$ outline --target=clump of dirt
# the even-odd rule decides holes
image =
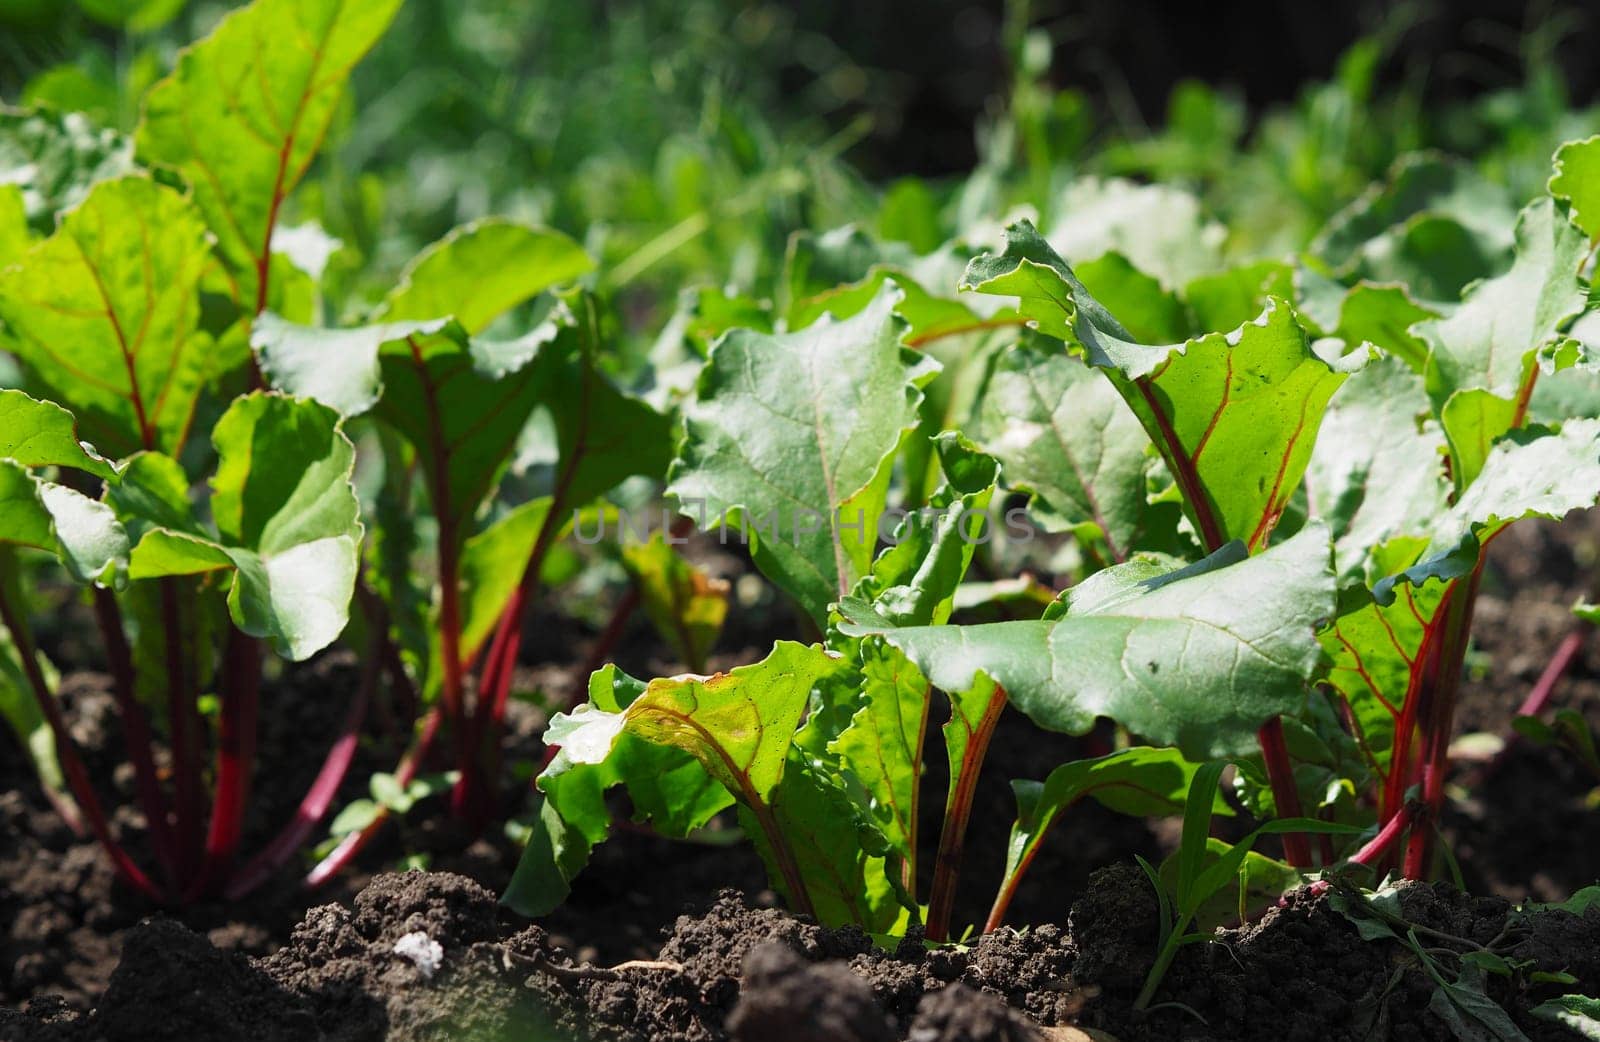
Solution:
[[[1091,877],[1089,887],[1073,908],[1068,925],[1077,950],[1073,971],[1077,981],[1109,990],[1136,993],[1153,965],[1156,953],[1153,941],[1159,930],[1159,905],[1152,886],[1137,864],[1124,861],[1101,870]]]
[[[743,964],[742,996],[725,1023],[733,1042],[832,1042],[843,1037],[863,1042],[893,1042],[896,1036],[884,1011],[877,1005],[870,985],[841,962],[811,963],[782,943],[770,940],[752,949]]]

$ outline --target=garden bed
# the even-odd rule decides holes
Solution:
[[[546,1024],[552,1038],[818,1040],[1034,1038],[1037,1027],[1084,1025],[1124,1039],[1355,1039],[1382,1009],[1394,1038],[1451,1038],[1428,1008],[1431,984],[1417,969],[1391,983],[1395,945],[1365,942],[1320,899],[1298,891],[1256,923],[1185,951],[1168,976],[1168,1007],[1136,1020],[1129,1007],[1154,953],[1155,897],[1129,859],[1161,856],[1175,841],[1170,831],[1087,804],[1050,837],[1013,909],[1013,920],[1036,928],[987,936],[970,949],[930,952],[913,940],[884,953],[856,930],[825,930],[781,912],[749,847],[672,842],[626,830],[601,849],[564,907],[533,925],[494,905],[516,862],[510,843],[483,841],[433,862],[440,872],[372,877],[386,859],[429,849],[445,820],[424,803],[407,818],[404,834],[370,850],[360,870],[313,894],[287,876],[245,902],[161,912],[117,884],[92,840],[77,840],[57,821],[28,772],[7,777],[0,801],[13,842],[0,862],[4,1005],[28,1011],[0,1021],[1,1039],[227,1039],[233,1025],[248,1022],[252,1039],[457,1039],[471,1025],[486,1039],[541,1038],[528,1025]],[[1447,827],[1471,890],[1482,900],[1419,885],[1405,899],[1420,919],[1480,940],[1497,933],[1513,900],[1561,901],[1595,879],[1593,851],[1570,837],[1594,826],[1581,769],[1568,754],[1522,743],[1506,757],[1498,782],[1457,803]],[[1527,525],[1497,544],[1476,637],[1495,671],[1468,684],[1462,727],[1497,734],[1567,627],[1600,531],[1593,516],[1563,526]],[[1011,758],[1005,771],[986,771],[973,824],[973,850],[999,852],[1013,811],[1004,773],[1044,772],[1063,757],[1063,740],[1012,719],[995,739]],[[1550,911],[1516,950],[1543,969],[1569,971],[1589,989],[1600,983],[1600,908],[1582,918]],[[305,668],[281,692],[296,709],[283,724],[314,734],[336,716],[351,670],[337,661]],[[105,697],[88,676],[66,687],[77,733],[91,751],[106,741]],[[1561,703],[1600,717],[1600,664],[1592,649],[1562,687]],[[419,929],[440,942],[446,961],[431,981],[393,951],[395,940]],[[1532,1040],[1573,1037],[1525,1015],[1541,994],[1499,995]],[[594,974],[542,968],[625,964],[645,960],[684,966]],[[296,776],[316,771],[316,750],[306,748],[270,809],[294,798]],[[641,628],[620,654],[642,664],[662,653]],[[982,885],[965,889],[956,921],[983,916]],[[528,719],[510,740],[525,751],[538,722]],[[1001,865],[974,860],[971,879],[993,879]],[[774,939],[794,957],[761,946]]]

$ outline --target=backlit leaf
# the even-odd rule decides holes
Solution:
[[[200,329],[198,289],[210,255],[205,228],[189,201],[181,194],[142,176],[99,183],[50,238],[32,248],[14,267],[0,272],[0,345],[17,354],[42,392],[72,409],[86,438],[117,458],[145,449],[176,453],[186,438],[204,375],[209,339]]]
[[[401,0],[257,0],[228,14],[205,39],[181,52],[175,70],[149,91],[136,135],[137,155],[144,162],[173,168],[187,180],[234,280],[237,300],[252,316],[270,304],[267,281],[274,233],[284,199],[301,182],[326,137],[351,70],[384,33],[399,7]]]

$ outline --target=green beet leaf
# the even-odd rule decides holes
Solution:
[[[975,259],[963,284],[980,292],[1021,297],[1023,311],[1045,333],[1067,342],[1093,366],[1104,370],[1143,425],[1176,479],[1192,523],[1208,548],[1214,549],[1231,539],[1243,539],[1252,551],[1263,548],[1303,476],[1327,401],[1347,376],[1366,362],[1364,351],[1341,358],[1319,354],[1287,303],[1272,297],[1259,317],[1228,334],[1212,333],[1174,346],[1141,345],[1026,221],[1008,228],[1005,252]]]
[[[1585,139],[1564,143],[1554,156],[1554,171],[1548,186],[1551,196],[1569,203],[1571,221],[1582,229],[1591,242],[1600,241],[1600,134]]]
[[[1102,548],[1104,557],[1113,562],[1125,561],[1134,550],[1146,547],[1164,526],[1176,524],[1176,511],[1149,503],[1150,441],[1137,417],[1124,404],[1113,385],[1043,338],[1035,342],[1020,342],[998,357],[984,388],[978,420],[979,441],[1002,463],[1007,486],[1030,494],[1029,513],[1048,531],[1071,531],[1081,539]]]
[[[721,632],[728,612],[729,588],[727,581],[713,578],[689,562],[657,531],[647,542],[625,546],[622,551],[623,562],[638,589],[642,608],[659,634],[680,660],[696,673],[704,670],[707,657]]]
[[[796,747],[789,750],[787,767],[772,797],[770,828],[756,809],[740,804],[741,822],[767,866],[774,885],[794,908],[805,910],[829,926],[854,925],[871,934],[902,935],[911,921],[913,900],[888,876],[884,839],[871,823],[861,818],[861,810],[840,781]]]
[[[1307,470],[1306,481],[1311,513],[1332,528],[1339,575],[1359,577],[1371,561],[1373,548],[1398,535],[1414,532],[1445,509],[1450,488],[1443,471],[1444,440],[1438,425],[1431,418],[1422,378],[1397,357],[1381,357],[1346,382],[1329,406]]]
[[[1391,751],[1396,721],[1419,684],[1425,665],[1424,640],[1442,627],[1447,591],[1477,568],[1487,542],[1516,520],[1533,517],[1556,518],[1593,504],[1600,493],[1600,421],[1571,421],[1558,432],[1536,429],[1517,431],[1493,446],[1478,477],[1453,504],[1371,550],[1370,574],[1379,576],[1370,593],[1364,583],[1343,591],[1336,619],[1320,636],[1331,658],[1329,682],[1348,703],[1357,722],[1362,751],[1382,770]]]
[[[413,321],[450,316],[473,336],[483,332],[496,318],[548,288],[572,282],[593,269],[593,261],[572,238],[553,230],[500,219],[488,219],[458,228],[414,257],[374,317],[386,322]]]
[[[248,635],[270,639],[280,654],[301,661],[330,643],[344,630],[356,575],[362,530],[357,499],[351,481],[355,450],[342,432],[339,415],[314,401],[258,392],[234,401],[211,433],[220,462],[211,483],[210,511],[216,530],[210,533],[180,512],[171,477],[177,466],[131,466],[112,499],[123,514],[145,514],[146,526],[131,556],[129,575],[134,579],[219,572],[231,573],[227,600],[232,622]]]
[[[400,0],[257,0],[225,17],[207,38],[183,51],[173,72],[149,90],[136,136],[137,155],[144,163],[172,167],[187,180],[230,272],[237,301],[253,315],[271,304],[268,285],[276,227],[284,200],[304,177],[332,125],[350,71],[383,34],[400,6]]]
[[[868,808],[888,848],[903,866],[902,879],[907,890],[914,891],[917,878],[919,815],[924,742],[932,701],[932,687],[924,675],[900,651],[876,638],[861,641],[857,654],[858,673],[825,690],[856,708],[848,723],[826,746],[838,770],[849,778],[862,797],[855,802]],[[810,726],[821,724],[824,718],[814,713]]]
[[[1013,704],[1043,728],[1083,734],[1103,715],[1156,743],[1177,746],[1192,760],[1243,754],[1254,747],[1256,730],[1270,716],[1298,711],[1321,658],[1314,627],[1335,608],[1327,528],[1312,524],[1299,534],[1248,560],[1236,542],[1193,566],[1163,572],[1142,561],[1109,569],[1068,593],[1062,612],[1049,619],[953,627],[895,627],[862,601],[845,600],[841,631],[854,637],[877,633],[908,656],[941,691],[967,692],[985,675],[1002,685]]]
[[[1586,308],[1586,292],[1577,272],[1587,247],[1583,235],[1547,197],[1530,204],[1519,216],[1516,228],[1516,258],[1509,272],[1473,285],[1459,308],[1446,317],[1422,322],[1413,329],[1431,347],[1426,368],[1427,390],[1436,407],[1442,407],[1452,394],[1464,389],[1482,389],[1504,398],[1514,398],[1535,377],[1538,354],[1559,339],[1566,324]]]
[[[596,702],[552,720],[551,741],[560,743],[567,765],[610,765],[627,772],[628,739],[689,755],[744,808],[762,837],[759,843],[775,879],[799,910],[812,911],[806,879],[788,830],[780,822],[774,803],[790,761],[790,748],[815,687],[848,666],[819,647],[779,641],[765,661],[708,677],[689,675],[654,680],[613,711]],[[532,848],[538,858],[551,857],[570,868],[578,859],[564,851],[577,837],[563,834]],[[558,807],[562,819],[589,837],[598,811],[590,803],[590,811],[572,819]],[[802,784],[789,799],[803,804],[817,796]]]
[[[1414,564],[1375,587],[1380,599],[1387,602],[1398,582],[1419,585],[1431,579],[1453,580],[1465,576],[1476,567],[1486,542],[1516,520],[1534,517],[1558,519],[1572,511],[1593,505],[1600,492],[1600,420],[1573,420],[1556,432],[1538,428],[1514,431],[1492,447],[1476,480],[1462,492],[1450,509],[1435,518]]]
[[[687,750],[651,743],[628,734],[608,735],[616,720],[646,691],[646,685],[608,664],[589,679],[589,705],[553,720],[545,740],[561,749],[537,781],[543,797],[526,849],[503,900],[524,915],[543,915],[565,900],[572,882],[587,863],[593,847],[608,837],[613,819],[604,799],[608,789],[625,786],[639,822],[647,822],[664,835],[683,837],[700,828],[733,802],[729,793]],[[606,749],[595,748],[597,732]]]
[[[701,376],[697,399],[685,406],[682,444],[670,470],[668,491],[685,514],[708,513],[720,524],[744,526],[751,536],[755,561],[763,572],[791,594],[819,624],[826,622],[828,606],[848,592],[870,567],[887,496],[892,461],[905,433],[916,423],[920,381],[930,373],[899,344],[906,323],[894,315],[900,293],[887,286],[863,312],[838,322],[826,318],[797,333],[770,335],[735,329],[716,344]]]
[[[1008,843],[1002,893],[1012,890],[1020,876],[1026,872],[1048,831],[1064,812],[1085,798],[1092,798],[1118,812],[1143,817],[1181,814],[1198,766],[1187,761],[1175,750],[1139,746],[1098,758],[1069,763],[1054,769],[1044,782],[1015,780],[1011,783],[1019,809]],[[1227,808],[1219,795],[1216,810],[1221,813]]]
[[[462,620],[461,642],[464,649],[477,649],[487,639],[522,578],[522,572],[549,518],[552,501],[551,497],[541,497],[518,506],[465,541],[461,550]]]
[[[1260,261],[1197,277],[1184,288],[1183,297],[1193,318],[1192,327],[1198,330],[1217,330],[1237,328],[1261,313],[1269,297],[1296,299],[1295,270],[1287,264],[1275,261]]]
[[[1352,349],[1364,344],[1371,344],[1402,360],[1420,375],[1425,371],[1428,353],[1428,344],[1411,329],[1418,323],[1439,316],[1440,312],[1415,301],[1404,286],[1360,282],[1342,296],[1334,333]]]
[[[129,536],[109,506],[66,486],[40,479],[27,468],[55,466],[72,468],[99,477],[115,478],[115,469],[91,446],[78,440],[74,416],[53,403],[34,399],[20,391],[0,389],[0,542],[35,548],[56,555],[79,582],[118,583],[127,567]]]
[[[11,459],[26,467],[59,466],[70,467],[100,478],[115,477],[115,467],[87,443],[79,440],[76,421],[72,414],[53,402],[37,400],[18,390],[0,390],[0,459]]]
[[[72,408],[85,435],[105,452],[119,458],[144,449],[175,453],[186,440],[205,372],[209,337],[199,330],[199,285],[211,256],[205,226],[186,197],[147,178],[133,176],[97,184],[78,208],[68,213],[53,236],[30,249],[16,265],[0,273],[0,345],[16,354],[42,392]]]

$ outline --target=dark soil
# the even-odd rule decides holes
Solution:
[[[28,1015],[0,1013],[0,1040],[75,1042],[203,1042],[232,1039],[432,1042],[450,1039],[558,1042],[1016,1042],[1089,1037],[1068,1028],[1079,1024],[1127,1042],[1175,1039],[1316,1042],[1378,1038],[1447,1040],[1452,1031],[1430,1008],[1435,986],[1411,954],[1392,941],[1367,941],[1323,898],[1298,890],[1256,924],[1183,949],[1151,1014],[1136,1015],[1130,1004],[1149,962],[1153,906],[1138,870],[1123,866],[1099,873],[1071,916],[1071,936],[1054,927],[989,934],[970,947],[929,950],[914,936],[887,953],[855,929],[826,929],[776,910],[753,907],[729,890],[702,914],[681,916],[653,960],[607,968],[573,962],[540,927],[512,922],[489,891],[460,875],[418,872],[379,876],[347,905],[312,908],[281,950],[261,959],[225,952],[172,919],[152,918],[128,933],[124,957],[95,1012],[77,1015],[47,1004]],[[1572,1037],[1528,1012],[1550,994],[1600,989],[1600,909],[1537,912],[1507,933],[1508,901],[1461,895],[1446,885],[1411,884],[1402,894],[1402,913],[1412,922],[1463,940],[1436,942],[1458,951],[1488,943],[1526,967],[1519,977],[1491,983],[1490,992],[1533,1042]],[[1557,987],[1526,984],[1534,971],[1570,973],[1576,983]],[[416,938],[437,945],[438,965],[405,953]]]
[[[1470,890],[1518,899],[1558,900],[1600,879],[1600,849],[1582,837],[1592,835],[1600,816],[1590,795],[1600,783],[1570,752],[1516,743],[1490,776],[1478,781],[1473,770],[1463,772],[1473,784],[1470,796],[1454,804],[1445,824]],[[1600,579],[1600,509],[1557,524],[1547,522],[1518,524],[1495,542],[1475,620],[1474,643],[1489,671],[1469,678],[1458,713],[1458,733],[1482,732],[1506,736],[1513,713],[1536,682],[1557,645],[1575,624],[1569,608],[1580,599],[1595,600]],[[1600,734],[1600,636],[1593,636],[1556,693],[1555,704],[1582,711],[1592,731]]]

